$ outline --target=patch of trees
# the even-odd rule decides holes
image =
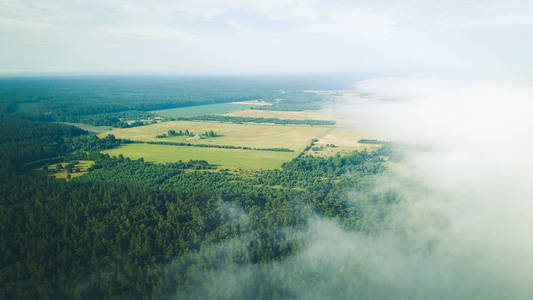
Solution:
[[[383,142],[373,139],[361,139],[357,141],[359,142],[357,143],[366,144],[383,144]]]
[[[7,169],[18,172],[23,172],[27,169],[35,168],[47,163],[53,163],[70,159],[71,156],[75,156],[77,152],[96,151],[117,147],[122,143],[128,143],[127,140],[116,139],[113,135],[109,135],[105,138],[101,139],[94,135],[90,135],[85,131],[77,127],[63,124],[36,122],[18,118],[13,118],[9,117],[0,119],[0,168]]]
[[[205,115],[201,116],[170,118],[174,120],[189,121],[210,121],[225,122],[229,122],[237,124],[248,123],[268,123],[284,125],[308,125],[312,126],[325,125],[334,125],[337,123],[335,121],[325,120],[308,120],[286,119],[271,118],[253,117],[221,116],[223,115]]]
[[[180,136],[193,137],[197,135],[193,132],[188,130],[188,129],[176,131],[171,129],[166,133],[156,135],[156,138],[164,138],[176,136]],[[198,136],[206,138],[218,137],[219,135],[213,131],[211,130],[210,131],[206,131],[202,134]]]
[[[16,170],[20,168],[25,164],[32,161],[53,158],[73,151],[68,141],[69,139],[87,134],[87,132],[76,127],[60,124],[54,124],[37,122],[15,118],[5,117],[7,118],[0,118],[0,168]]]
[[[133,143],[140,143],[153,144],[164,145],[183,146],[198,147],[211,148],[234,149],[251,150],[264,151],[287,152],[294,152],[294,150],[286,148],[260,148],[244,146],[227,145],[205,144],[181,142],[157,141],[127,141]]]
[[[320,109],[324,106],[324,102],[328,99],[322,95],[315,93],[311,92],[307,92],[299,90],[288,90],[280,94],[278,98],[274,101],[272,101],[272,105],[267,105],[254,107],[251,109],[260,110],[287,111],[293,111],[316,110]]]
[[[80,115],[75,118],[70,118],[71,122],[78,122],[91,125],[98,126],[110,126],[118,128],[125,128],[136,127],[146,125],[142,120],[152,120],[156,115],[150,112],[133,110],[129,111],[119,112],[104,113],[85,115]]]

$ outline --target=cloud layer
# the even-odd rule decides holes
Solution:
[[[89,71],[96,72],[128,71],[207,72],[339,72],[445,68],[469,70],[482,69],[488,64],[504,69],[515,67],[531,69],[532,64],[529,54],[533,48],[529,35],[533,26],[533,5],[523,1],[485,1],[481,3],[466,1],[410,1],[399,3],[392,1],[327,1],[309,0],[245,1],[241,0],[159,1],[29,1],[7,0],[0,3],[0,67],[3,72]]]

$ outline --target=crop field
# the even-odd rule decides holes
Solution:
[[[126,157],[133,159],[143,158],[147,161],[161,163],[193,160],[205,160],[212,164],[216,165],[220,168],[224,168],[235,169],[239,168],[246,169],[269,169],[280,168],[282,163],[290,160],[295,157],[299,153],[291,152],[259,151],[253,150],[227,149],[184,146],[159,145],[148,144],[127,144],[118,148],[101,151],[112,156],[117,156],[121,154]]]
[[[151,111],[159,116],[170,117],[193,117],[206,115],[227,113],[235,111],[240,110],[248,109],[256,105],[248,103],[249,104],[238,103],[232,102],[234,103],[225,103],[205,105],[194,106],[161,110]]]
[[[155,136],[161,134],[166,133],[171,129],[177,131],[183,131],[188,130],[198,134],[211,130],[221,136],[213,138],[186,141],[192,144],[204,144],[241,146],[255,148],[287,148],[299,152],[303,150],[311,141],[314,137],[319,139],[335,129],[335,127],[329,126],[275,125],[277,124],[255,123],[240,124],[202,121],[171,121],[145,126],[122,129],[116,129],[111,131],[100,133],[98,137],[104,137],[108,134],[112,134],[118,138],[142,141],[183,141],[183,137],[156,138]]]

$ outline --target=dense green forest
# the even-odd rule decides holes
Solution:
[[[226,122],[230,122],[238,124],[247,123],[268,123],[286,125],[308,125],[312,126],[321,125],[335,125],[336,121],[324,120],[313,120],[283,119],[273,118],[251,117],[224,116],[218,115],[203,115],[205,116],[190,117],[186,117],[170,118],[171,120],[192,121],[211,121]]]
[[[290,273],[303,271],[272,268],[272,264],[296,257],[307,246],[302,234],[316,216],[331,220],[347,230],[372,235],[383,229],[388,205],[401,200],[391,191],[372,192],[373,181],[385,172],[383,164],[384,150],[371,153],[361,152],[325,158],[302,155],[283,165],[282,169],[261,171],[217,170],[204,161],[156,164],[121,157],[111,158],[98,152],[128,142],[109,136],[103,140],[75,127],[13,118],[2,116],[0,143],[2,156],[0,170],[0,299],[122,299],[218,297],[223,298],[291,298],[291,289],[279,281]],[[81,159],[96,161],[89,173],[66,182],[40,173],[36,167],[54,161],[67,161]],[[202,289],[202,296],[196,287],[226,268],[237,268],[253,274],[247,285],[226,295],[216,286]],[[354,189],[361,193],[365,200],[356,205],[346,200],[345,193]],[[256,274],[252,271],[259,266],[267,268]]]
[[[195,77],[165,76],[82,76],[78,77],[10,78],[0,78],[0,113],[9,113],[35,120],[70,122],[81,122],[87,124],[120,127],[132,126],[123,119],[140,120],[154,116],[148,111],[172,108],[258,99],[274,103],[274,109],[295,110],[319,108],[323,98],[311,93],[301,92],[306,89],[338,89],[347,85],[347,80],[332,76],[271,76],[235,76],[217,77],[199,76]]]
[[[0,299],[196,299],[200,298],[253,299],[291,298],[296,296],[290,282],[296,280],[305,288],[327,279],[328,273],[311,271],[303,264],[291,264],[307,250],[309,240],[306,236],[318,219],[330,222],[349,232],[355,232],[371,237],[386,229],[389,212],[401,198],[391,190],[374,190],[375,182],[387,174],[384,159],[397,159],[389,143],[374,152],[357,152],[325,158],[301,154],[276,170],[221,170],[205,161],[181,161],[176,163],[158,164],[121,157],[112,158],[99,152],[133,142],[109,136],[102,138],[76,127],[54,122],[63,121],[118,127],[140,126],[155,116],[149,110],[252,99],[261,99],[274,104],[263,109],[298,110],[319,107],[324,98],[305,89],[338,89],[344,83],[331,79],[319,78],[229,77],[223,78],[135,77],[13,78],[0,81]],[[56,179],[46,167],[64,162],[67,174],[78,160],[90,161],[88,172],[81,176]],[[255,118],[220,117],[226,122],[271,122],[281,124],[332,125],[331,121],[301,121]],[[369,286],[352,290],[354,296],[367,297]],[[358,193],[358,202],[349,201],[348,193]],[[227,285],[227,280],[244,281],[243,285]],[[284,148],[268,148],[255,150],[292,151]],[[216,139],[216,132],[206,132],[206,136]]]

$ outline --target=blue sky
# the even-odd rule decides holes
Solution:
[[[347,72],[433,69],[510,71],[532,69],[533,1],[413,1],[320,1],[284,0],[256,1],[232,0],[158,1],[80,1],[2,0],[0,6],[0,73],[50,72],[169,72],[180,73],[301,72]]]

